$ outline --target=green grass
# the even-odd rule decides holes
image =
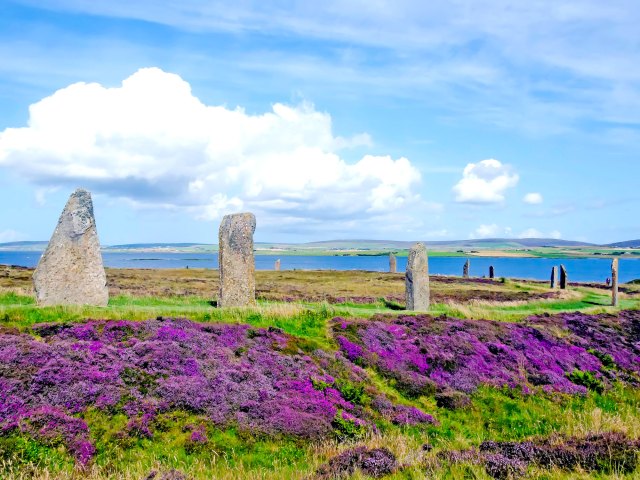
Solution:
[[[389,448],[409,467],[388,479],[488,479],[482,467],[470,465],[438,465],[434,459],[439,451],[473,447],[484,440],[520,440],[557,433],[580,436],[592,432],[620,430],[635,438],[640,436],[640,389],[618,385],[607,391],[580,396],[542,394],[528,395],[484,387],[472,395],[470,408],[453,411],[438,408],[433,397],[407,398],[376,372],[368,370],[374,388],[397,402],[418,407],[434,415],[440,423],[436,426],[399,428],[383,421],[378,425],[379,433],[355,442],[340,443],[333,439],[318,443],[304,443],[291,438],[267,439],[230,429],[220,430],[203,417],[190,412],[171,412],[158,416],[153,439],[121,436],[127,420],[123,415],[112,415],[95,409],[83,414],[98,452],[94,464],[86,471],[79,472],[60,445],[44,445],[22,436],[0,436],[0,478],[35,478],[142,479],[152,470],[180,469],[195,479],[303,479],[334,455],[357,444]],[[88,319],[120,319],[141,320],[158,317],[183,317],[202,322],[245,323],[257,328],[276,327],[293,336],[291,347],[296,350],[337,349],[329,331],[330,320],[336,316],[369,318],[377,314],[398,315],[407,312],[391,309],[382,302],[370,304],[285,303],[261,300],[255,307],[218,309],[202,294],[139,295],[121,294],[111,298],[108,307],[37,307],[32,296],[20,294],[23,290],[0,293],[0,326],[26,331],[37,322],[79,322]],[[435,303],[429,313],[464,318],[484,318],[505,321],[518,321],[530,315],[578,310],[591,313],[617,311],[609,305],[610,297],[607,291],[577,287],[565,298],[516,302]],[[351,280],[347,274],[323,274],[310,291],[328,288],[360,294],[369,282],[376,285],[391,278],[397,284],[401,279],[380,274],[354,273]],[[531,470],[529,478],[568,480],[592,478],[640,478],[640,472],[625,476]],[[314,279],[312,272],[285,272],[264,278],[274,284],[278,278],[287,289],[293,284],[303,292]],[[548,291],[542,284],[508,281],[503,284],[482,287],[534,293]],[[188,425],[205,425],[209,441],[205,449],[190,444]],[[640,308],[640,301],[626,295],[619,308]],[[135,274],[121,271],[125,280],[135,286]],[[420,450],[425,442],[435,449],[427,455]],[[202,280],[194,275],[192,282],[196,285]],[[480,288],[462,285],[454,288]],[[352,479],[365,478],[357,473]],[[442,285],[443,290],[454,287]]]
[[[104,478],[115,472],[130,472],[130,476],[120,476],[115,478],[143,478],[148,472],[158,468],[165,470],[175,468],[188,473],[193,478],[229,478],[304,479],[336,452],[357,444],[366,444],[372,447],[386,446],[402,460],[410,460],[420,453],[420,445],[428,443],[434,448],[424,459],[433,460],[439,451],[471,448],[484,440],[517,441],[557,433],[580,436],[590,432],[624,429],[632,436],[640,435],[640,390],[619,386],[603,394],[591,393],[587,396],[549,395],[530,396],[489,388],[482,388],[472,396],[472,404],[468,409],[451,411],[437,408],[430,399],[419,399],[417,404],[435,414],[440,425],[424,428],[381,425],[380,434],[352,443],[337,443],[331,440],[320,444],[310,444],[290,439],[264,439],[231,429],[221,430],[211,425],[205,417],[180,411],[159,415],[154,425],[154,438],[122,437],[119,433],[127,424],[124,415],[111,416],[97,410],[89,410],[85,416],[98,452],[92,470],[94,478]],[[75,474],[73,464],[62,449],[42,445],[22,437],[0,437],[0,461],[4,459],[3,478],[32,469],[39,473],[45,469],[54,474],[54,478],[72,478]],[[487,478],[480,466],[437,467],[428,478],[455,478],[456,472],[475,472],[471,478]],[[205,425],[208,442],[206,448],[190,444],[190,425]],[[576,477],[576,473],[539,471],[536,478],[560,479],[579,478],[621,478],[613,476],[599,475]],[[424,478],[426,465],[419,461],[404,472],[388,478]],[[632,475],[622,478],[638,478]]]

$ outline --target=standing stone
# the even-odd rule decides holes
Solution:
[[[280,271],[281,267],[281,260],[279,259],[278,258],[275,262],[274,266],[274,270],[276,271]]]
[[[429,309],[430,301],[429,276],[428,269],[428,260],[426,248],[423,243],[416,243],[410,248],[407,263],[405,279],[406,297],[406,309],[410,310],[425,311]]]
[[[566,289],[568,284],[568,277],[567,272],[565,267],[561,263],[560,268],[560,289]]]
[[[224,216],[220,225],[219,234],[219,262],[220,284],[218,307],[245,306],[255,304],[255,267],[253,247],[253,236],[256,226],[255,216],[251,213],[241,213]]]
[[[108,291],[94,215],[91,194],[84,189],[77,189],[70,197],[61,215],[47,247],[38,264],[33,276],[34,286],[38,305],[85,305],[106,306],[108,302]]]
[[[555,266],[553,266],[551,272],[550,287],[551,289],[555,289],[557,286],[557,267]]]
[[[491,266],[489,268],[489,277],[490,279],[494,279],[495,277],[495,273],[494,268],[495,267]]]
[[[612,306],[619,306],[618,291],[618,271],[619,261],[617,257],[612,260],[611,271],[611,278],[612,300]]]
[[[392,273],[396,273],[397,271],[397,259],[395,254],[390,252],[389,257],[389,272]]]
[[[471,260],[467,259],[463,267],[463,277],[465,278],[469,278],[470,262],[470,261]]]

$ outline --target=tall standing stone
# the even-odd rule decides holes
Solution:
[[[489,277],[490,279],[494,279],[495,277],[495,273],[494,266],[491,265],[489,268]]]
[[[276,271],[280,271],[281,267],[281,260],[279,259],[278,258],[275,262],[274,266],[274,270]]]
[[[611,278],[612,300],[612,306],[619,306],[618,291],[618,273],[619,261],[617,257],[612,260],[611,271]]]
[[[469,278],[470,262],[470,261],[471,260],[467,259],[463,267],[463,277],[465,278]]]
[[[219,229],[219,263],[220,285],[218,307],[245,306],[255,304],[255,267],[253,247],[253,236],[256,226],[255,216],[251,213],[241,213],[224,216]]]
[[[389,257],[389,272],[392,273],[396,273],[397,271],[397,259],[395,254],[390,252]]]
[[[70,197],[61,215],[47,247],[38,264],[33,276],[34,286],[38,305],[85,305],[106,306],[108,302],[108,292],[106,276],[103,264],[93,209],[91,194],[84,189],[77,189]]]
[[[568,284],[568,277],[567,272],[565,267],[561,263],[560,268],[560,289],[566,289]]]
[[[551,270],[550,287],[551,289],[555,289],[557,286],[557,267],[555,266],[553,266]]]
[[[423,243],[416,243],[410,248],[407,262],[405,279],[406,297],[406,309],[410,310],[425,311],[429,309],[430,301],[429,276],[428,269],[428,260],[426,248]]]

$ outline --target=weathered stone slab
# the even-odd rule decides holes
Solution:
[[[33,276],[34,286],[38,305],[85,305],[106,306],[108,302],[107,282],[100,249],[91,196],[87,190],[77,189],[70,197],[61,215],[47,247],[38,264]]]
[[[470,261],[471,260],[467,259],[463,267],[463,278],[469,278],[470,265]]]
[[[406,309],[409,310],[425,311],[429,309],[430,301],[430,295],[428,265],[428,258],[426,248],[423,243],[416,243],[410,248],[407,263],[405,279],[406,299]]]
[[[494,279],[495,277],[495,273],[494,266],[491,265],[489,268],[489,277],[490,279]]]
[[[619,306],[618,289],[618,281],[619,259],[615,257],[612,261],[611,270],[611,278],[612,300],[612,306]]]
[[[255,304],[255,265],[253,247],[253,236],[256,226],[255,216],[251,213],[241,213],[224,216],[219,229],[219,263],[220,285],[218,307],[245,306]]]
[[[566,269],[564,265],[560,265],[560,289],[566,289],[568,285],[568,277]]]
[[[396,273],[397,271],[397,259],[395,254],[390,252],[389,257],[389,272],[392,273]]]
[[[274,270],[276,271],[280,271],[281,267],[281,260],[279,259],[277,259],[274,264]]]
[[[557,267],[553,266],[551,270],[550,286],[551,290],[557,288],[558,280],[557,271]]]

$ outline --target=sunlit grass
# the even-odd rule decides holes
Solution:
[[[437,407],[433,397],[406,398],[374,370],[367,370],[373,387],[398,403],[416,406],[435,416],[440,425],[425,427],[397,427],[385,422],[378,425],[379,431],[353,443],[329,439],[319,443],[307,443],[292,439],[263,439],[232,430],[218,430],[205,419],[191,412],[171,412],[160,419],[163,424],[152,439],[125,439],[119,436],[124,418],[93,410],[84,415],[99,453],[88,469],[80,471],[62,448],[46,447],[28,439],[0,437],[0,477],[10,479],[143,479],[152,471],[180,470],[193,479],[305,479],[331,457],[355,445],[389,448],[406,468],[386,479],[489,479],[482,466],[464,464],[451,466],[435,461],[439,451],[474,447],[484,440],[522,440],[556,433],[581,436],[595,432],[622,431],[634,439],[640,436],[640,388],[618,385],[602,394],[591,392],[585,396],[539,394],[530,396],[483,387],[471,396],[471,408],[451,411]],[[216,309],[213,302],[217,288],[216,271],[157,271],[109,270],[112,296],[107,307],[74,306],[39,307],[35,304],[28,271],[17,271],[15,282],[0,284],[0,327],[28,332],[33,324],[45,322],[80,322],[90,319],[115,319],[144,320],[159,317],[182,317],[201,322],[229,323],[278,328],[298,339],[301,349],[336,349],[328,327],[334,317],[369,318],[379,314],[402,315],[409,313],[390,307],[391,302],[329,304],[321,300],[277,301],[277,296],[313,296],[328,293],[334,296],[370,296],[374,298],[403,294],[403,275],[368,272],[258,272],[258,291],[274,300],[259,300],[254,307]],[[554,298],[510,301],[451,301],[434,303],[428,313],[462,318],[519,321],[531,315],[577,311],[597,313],[640,308],[640,303],[634,296],[622,294],[620,308],[610,307],[610,293],[602,289],[574,287]],[[452,295],[470,288],[480,291],[543,293],[550,291],[544,283],[509,281],[487,284],[433,281],[434,291]],[[640,472],[627,475],[574,473],[532,469],[527,478],[562,480],[596,478],[607,479],[640,478]],[[188,422],[205,422],[209,441],[205,450],[186,451],[184,426]],[[434,448],[428,453],[421,448],[427,443]],[[351,479],[366,478],[357,472]]]

